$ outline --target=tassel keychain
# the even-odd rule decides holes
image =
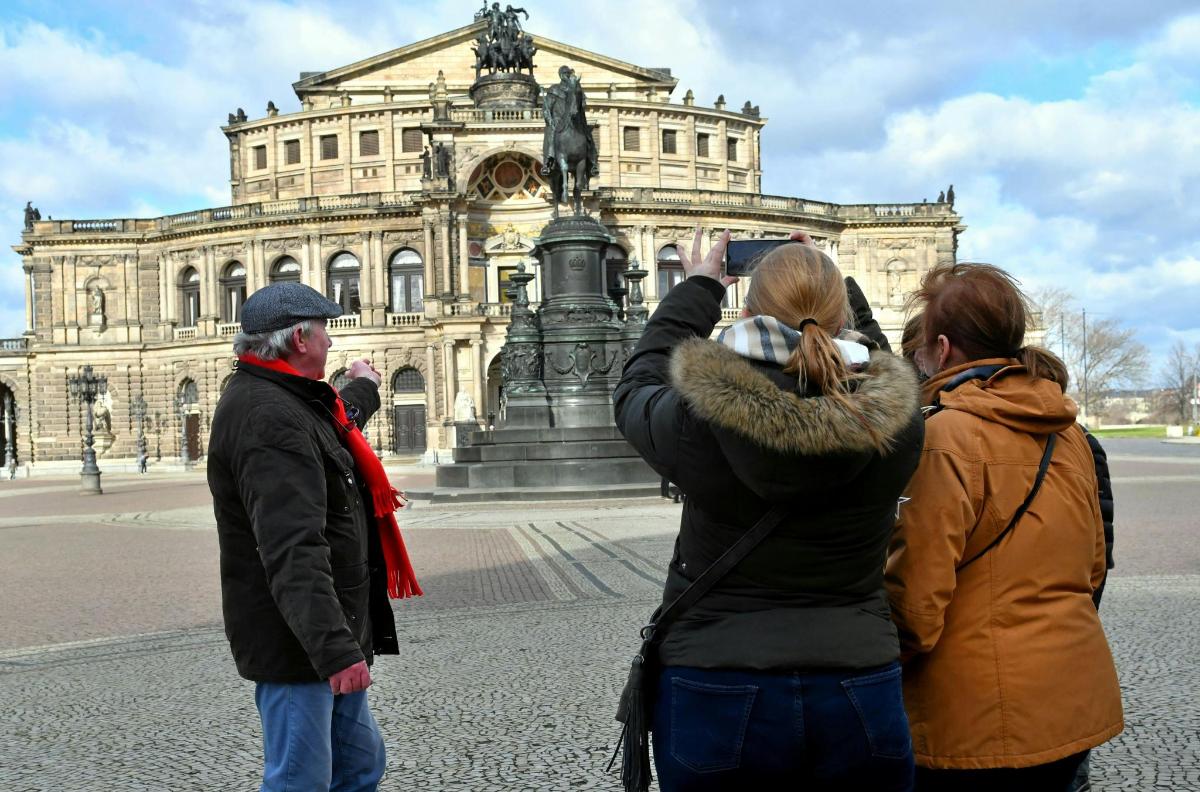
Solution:
[[[618,753],[622,753],[622,767],[621,776],[625,792],[648,792],[651,776],[649,746],[649,725],[647,721],[646,680],[645,659],[653,649],[648,641],[643,644],[642,651],[633,658],[628,679],[619,703],[616,719],[624,725],[615,751],[606,771],[611,769]]]

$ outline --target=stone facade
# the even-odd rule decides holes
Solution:
[[[384,375],[381,409],[366,434],[381,454],[444,456],[455,442],[454,411],[469,400],[480,423],[500,409],[499,354],[508,321],[507,277],[522,263],[533,265],[532,300],[542,291],[535,241],[551,215],[547,186],[539,172],[544,122],[539,107],[479,108],[470,96],[479,23],[330,72],[304,75],[294,86],[302,111],[232,122],[224,128],[230,144],[231,205],[156,218],[36,221],[14,249],[24,258],[27,330],[21,338],[0,340],[0,410],[14,396],[15,456],[23,471],[64,466],[80,456],[81,413],[68,397],[67,378],[86,363],[107,377],[111,430],[96,439],[103,465],[135,457],[137,426],[129,404],[140,393],[149,405],[146,429],[151,459],[178,460],[183,446],[202,459],[210,418],[232,363],[230,346],[243,297],[275,279],[298,279],[348,305],[347,315],[330,322],[332,378],[353,358],[368,355]],[[737,237],[775,237],[803,229],[863,286],[888,334],[898,338],[904,298],[929,266],[953,260],[961,220],[947,203],[841,205],[792,197],[761,195],[760,137],[767,120],[748,104],[740,111],[696,105],[691,92],[674,101],[677,80],[664,69],[645,69],[539,37],[537,62],[544,77],[565,63],[582,76],[600,158],[600,175],[585,203],[618,240],[610,251],[612,278],[633,258],[649,271],[643,289],[650,309],[680,276],[664,246],[689,240],[698,225],[707,245],[726,227]],[[726,303],[726,322],[737,316],[741,292],[734,286]]]

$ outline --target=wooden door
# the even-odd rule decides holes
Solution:
[[[196,413],[188,413],[185,419],[185,430],[187,446],[187,459],[193,462],[199,459],[200,451],[199,431],[200,427],[200,415]]]
[[[396,405],[394,409],[394,437],[393,452],[397,454],[405,454],[422,453],[425,449],[425,407],[421,405]]]

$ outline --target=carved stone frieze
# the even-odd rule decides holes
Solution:
[[[410,231],[384,231],[383,236],[384,242],[393,243],[406,243],[411,244],[420,241],[422,237],[422,232],[418,230],[412,230]]]
[[[362,243],[365,239],[365,233],[334,234],[321,236],[321,243],[323,247],[345,247]]]
[[[264,243],[264,250],[270,252],[282,252],[299,249],[303,243],[301,239],[297,237],[266,240]]]

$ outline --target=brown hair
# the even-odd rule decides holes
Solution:
[[[915,365],[915,354],[920,347],[924,345],[923,313],[919,312],[911,316],[904,325],[900,344],[901,354],[906,360]]]
[[[853,326],[853,316],[842,274],[830,258],[812,246],[794,243],[779,246],[765,254],[754,268],[743,303],[750,314],[770,316],[796,330],[807,318],[815,321],[802,328],[800,341],[784,367],[785,372],[797,375],[802,387],[812,386],[820,393],[840,403],[854,413],[859,414],[849,397],[849,383],[861,377],[848,369],[833,339],[846,326]],[[886,450],[887,441],[863,420],[863,427],[879,450]]]
[[[1054,381],[1065,391],[1069,382],[1066,367],[1058,357],[1044,348],[1022,345],[1032,312],[1029,302],[1011,275],[997,267],[989,264],[964,262],[951,265],[940,265],[927,272],[912,299],[923,307],[923,343],[926,348],[936,344],[938,336],[944,335],[971,360],[990,358],[1018,358],[1033,376]]]

